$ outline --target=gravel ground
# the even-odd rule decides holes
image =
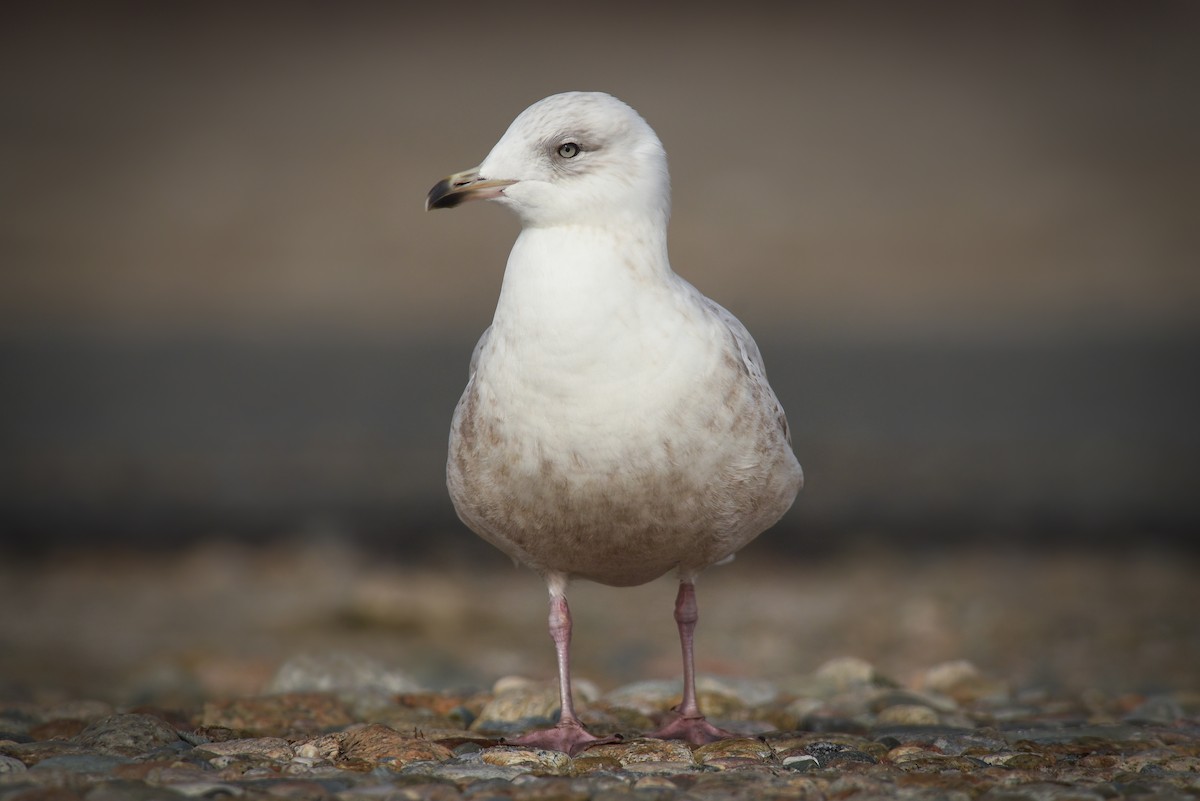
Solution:
[[[624,591],[579,584],[570,595],[577,620],[577,690],[588,726],[627,738],[574,756],[503,746],[502,736],[549,722],[556,709],[541,583],[527,571],[474,563],[410,565],[378,560],[328,540],[264,548],[205,542],[183,552],[120,555],[77,552],[0,568],[0,799],[233,797],[358,798],[837,798],[879,796],[1030,798],[1200,797],[1200,640],[1194,555],[1177,553],[914,551],[871,549],[788,565],[751,556],[707,575],[700,588],[699,664],[702,700],[713,719],[742,737],[700,748],[640,738],[678,698],[670,580]]]

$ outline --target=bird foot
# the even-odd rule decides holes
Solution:
[[[552,728],[530,732],[513,739],[501,739],[503,745],[527,746],[564,752],[573,757],[588,748],[596,745],[622,742],[623,738],[619,733],[603,737],[598,737],[591,734],[578,722],[562,722]]]
[[[724,739],[734,738],[738,736],[734,733],[718,728],[707,721],[702,715],[692,716],[684,716],[675,711],[670,711],[667,722],[657,730],[646,735],[652,738],[672,740],[683,740],[693,745],[702,745]]]

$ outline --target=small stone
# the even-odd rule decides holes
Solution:
[[[454,755],[447,747],[423,738],[406,736],[382,724],[372,724],[350,729],[335,735],[340,742],[338,758],[342,760],[362,761],[372,765],[386,762],[390,767],[399,768],[417,761],[442,761],[451,759]]]
[[[647,738],[638,738],[627,742],[601,745],[588,749],[587,754],[591,756],[606,756],[614,758],[623,766],[647,762],[663,762],[696,764],[692,751],[684,742]]]
[[[911,704],[897,704],[881,710],[878,714],[876,720],[879,725],[936,725],[939,721],[938,712],[926,706]]]
[[[129,758],[117,755],[96,753],[84,753],[80,754],[66,754],[50,757],[39,762],[31,768],[30,772],[58,771],[70,773],[89,774],[106,774],[112,772],[116,767],[131,762]]]
[[[400,694],[421,692],[422,688],[416,681],[403,672],[386,667],[378,661],[364,655],[345,652],[298,655],[282,664],[264,691],[268,694],[311,693],[330,693],[349,698],[365,696],[387,699]]]
[[[571,769],[571,758],[565,753],[551,750],[501,746],[483,750],[481,758],[485,763],[500,766],[510,766],[526,768],[535,774],[564,775]]]
[[[164,785],[207,780],[211,777],[211,766],[206,763],[196,762],[183,763],[178,760],[168,759],[159,759],[144,761],[140,760],[127,764],[117,766],[113,771],[113,775],[119,778],[142,781],[156,785]]]
[[[1169,724],[1182,720],[1185,716],[1184,708],[1176,699],[1168,695],[1161,695],[1148,698],[1129,713],[1124,719],[1129,722],[1139,722]]]
[[[791,722],[790,727],[797,727],[798,723],[818,713],[824,706],[824,702],[818,698],[806,697],[800,697],[789,702],[784,711],[787,717]]]
[[[770,704],[776,701],[780,695],[780,690],[776,685],[766,680],[758,679],[703,675],[696,678],[697,693],[712,693],[736,699],[740,705],[748,707]]]
[[[678,703],[682,693],[682,683],[678,680],[646,680],[625,685],[608,693],[604,698],[605,703],[612,707],[633,709],[644,715],[651,716],[666,710]]]
[[[512,687],[496,695],[481,711],[478,718],[471,724],[470,730],[506,734],[526,731],[553,725],[559,709],[559,697],[556,688],[543,685]]]
[[[675,776],[701,770],[694,762],[687,761],[647,761],[624,765],[621,769],[622,774]]]
[[[11,741],[0,742],[0,754],[16,758],[28,767],[32,766],[45,759],[67,754],[82,754],[93,753],[92,749],[88,749],[74,742],[52,740],[43,742],[16,743]]]
[[[980,801],[1105,801],[1105,796],[1095,790],[1085,787],[1060,785],[1047,782],[1041,783],[1035,782],[1013,786],[995,786],[979,797]]]
[[[811,755],[807,754],[793,754],[785,757],[781,760],[781,764],[786,768],[802,772],[812,770],[820,767],[819,761]]]
[[[188,797],[199,798],[212,798],[217,799],[225,796],[238,797],[245,794],[245,789],[237,785],[223,782],[201,781],[173,783],[168,788],[172,791]]]
[[[315,760],[320,759],[327,759],[331,758],[329,755],[322,753],[314,743],[311,741],[296,745],[296,757]]]
[[[930,692],[923,692],[899,688],[887,688],[876,692],[871,695],[868,708],[877,713],[883,709],[901,704],[923,706],[941,713],[953,713],[959,709],[959,705],[950,697]]]
[[[1049,755],[1030,752],[1020,752],[1016,753],[1009,753],[986,755],[980,758],[985,764],[1001,766],[1006,768],[1024,770],[1037,770],[1052,767],[1056,761],[1054,757]]]
[[[697,748],[693,753],[694,760],[704,766],[723,770],[764,763],[772,758],[773,750],[761,740],[749,738],[741,738],[716,741]]]
[[[95,786],[86,793],[86,801],[161,801],[163,797],[163,789],[139,781],[117,780],[115,781],[105,781]]]
[[[888,750],[886,746],[873,740],[851,734],[819,732],[820,733],[788,734],[768,737],[768,743],[778,755],[808,753],[820,758],[824,755],[844,751],[856,751],[869,754],[878,759],[883,757]]]
[[[190,732],[181,731],[179,736],[193,745],[198,745],[213,742],[221,742],[239,739],[246,739],[250,734],[225,727],[217,726],[202,726]]]
[[[817,682],[829,691],[840,693],[888,683],[880,678],[872,664],[864,660],[853,657],[840,657],[828,661],[819,666],[814,675]]]
[[[273,761],[289,761],[295,756],[295,750],[289,742],[281,738],[271,737],[262,737],[203,744],[194,748],[199,753],[220,757],[250,758]]]
[[[581,776],[596,773],[612,773],[622,770],[622,764],[612,756],[594,755],[588,751],[573,759],[574,772]]]
[[[10,756],[4,755],[0,755],[0,774],[22,773],[27,770],[26,765],[20,760]]]
[[[918,686],[928,691],[941,694],[952,698],[959,703],[968,703],[985,698],[994,697],[1007,697],[1011,694],[1008,687],[1005,683],[986,677],[972,662],[965,660],[955,660],[938,664],[928,669],[918,680]]]
[[[119,714],[102,718],[87,727],[74,738],[75,743],[103,754],[123,756],[138,756],[181,741],[178,732],[163,720],[149,714]]]
[[[459,756],[443,762],[414,762],[402,768],[401,775],[416,776],[448,780],[460,786],[465,786],[479,781],[498,780],[510,781],[528,771],[525,767],[512,765],[505,766],[493,765],[482,760],[483,751]]]

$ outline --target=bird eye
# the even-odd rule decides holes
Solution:
[[[570,159],[579,154],[580,150],[579,145],[573,142],[566,142],[558,147],[557,154],[564,159]]]

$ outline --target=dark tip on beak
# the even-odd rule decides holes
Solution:
[[[477,170],[470,170],[449,176],[436,184],[429,192],[426,199],[426,210],[455,207],[465,201],[476,199],[493,199],[501,196],[505,187],[512,185],[516,181],[499,179],[484,179],[480,177]]]
[[[468,199],[468,195],[462,192],[462,184],[455,184],[455,176],[451,176],[440,181],[430,190],[427,196],[425,206],[426,210],[445,208],[453,208]]]

